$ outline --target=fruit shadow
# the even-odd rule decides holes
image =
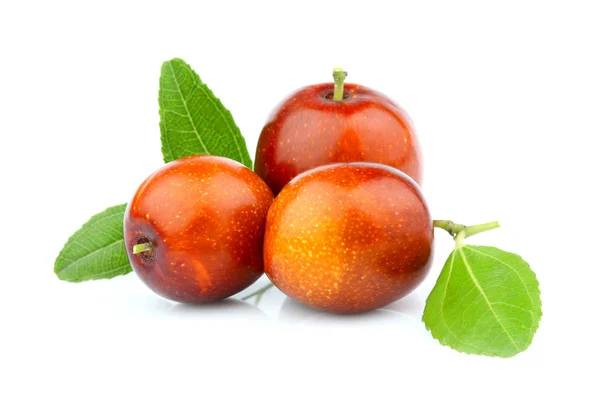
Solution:
[[[181,303],[175,304],[166,311],[170,316],[174,316],[178,318],[191,319],[199,319],[224,321],[257,320],[270,320],[266,314],[258,308],[246,302],[240,300],[229,298],[217,302],[201,304],[187,304]]]
[[[394,323],[392,324],[405,323],[413,323],[415,319],[420,320],[423,306],[418,296],[409,296],[382,308],[372,311],[354,314],[340,314],[330,313],[308,307],[288,297],[284,300],[279,313],[279,321],[286,324],[293,325],[307,325],[314,324],[337,327],[338,326],[371,326],[375,323],[379,324]]]
[[[388,310],[388,311],[400,313],[412,318],[416,318],[420,320],[424,309],[425,303],[424,299],[416,293],[412,293],[401,299],[382,308],[382,310]]]

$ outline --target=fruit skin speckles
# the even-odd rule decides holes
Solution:
[[[429,211],[418,186],[402,172],[387,166],[371,163],[348,163],[323,166],[297,176],[278,195],[268,212],[264,248],[265,272],[274,284],[287,295],[311,307],[337,313],[355,313],[379,308],[395,301],[406,295],[419,285],[427,274],[432,260],[433,228]]]
[[[247,287],[260,277],[263,271],[262,251],[266,215],[273,198],[271,191],[261,178],[239,163],[222,157],[201,155],[188,157],[168,163],[154,173],[142,183],[127,208],[124,221],[125,244],[131,265],[142,281],[159,295],[178,302],[197,303],[211,302],[231,296]],[[149,240],[153,247],[151,251],[133,255],[133,246]]]
[[[276,195],[288,181],[300,173],[315,167],[338,162],[376,162],[396,167],[421,184],[422,172],[422,158],[413,125],[406,112],[386,96],[365,87],[354,84],[345,84],[346,99],[338,102],[327,99],[333,91],[333,84],[325,83],[302,88],[283,101],[272,113],[262,131],[257,145],[255,170],[265,181]]]

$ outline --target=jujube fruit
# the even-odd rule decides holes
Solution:
[[[340,101],[334,101],[334,85],[330,83],[319,84],[302,88],[292,94],[274,109],[262,131],[257,145],[255,169],[276,195],[293,177],[302,172],[318,166],[340,162],[355,162],[362,161],[382,163],[400,169],[420,184],[422,176],[422,164],[420,150],[412,123],[405,111],[387,97],[366,87],[356,84],[342,85],[344,91]]]
[[[418,186],[403,173],[392,167],[371,163],[348,163],[320,167],[297,176],[277,196],[268,212],[264,248],[265,272],[274,284],[287,295],[298,301],[314,308],[341,313],[360,312],[379,308],[397,300],[409,293],[423,280],[429,269],[432,258],[433,227],[429,211]]]
[[[146,179],[138,189],[126,210],[124,222],[125,244],[131,265],[143,282],[159,295],[172,300],[189,303],[211,302],[228,297],[242,290],[254,282],[263,272],[262,249],[266,215],[273,198],[271,191],[260,177],[238,162],[225,158],[213,156],[192,156],[168,163]]]

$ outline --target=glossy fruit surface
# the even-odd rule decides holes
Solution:
[[[400,169],[420,184],[422,175],[421,154],[412,123],[406,112],[387,97],[368,88],[354,84],[346,84],[344,88],[344,101],[332,101],[333,84],[327,83],[302,88],[281,103],[272,113],[262,131],[259,140],[256,153],[255,171],[265,180],[276,195],[288,181],[300,173],[315,167],[333,163],[363,161],[382,163]]]
[[[193,156],[168,163],[144,181],[127,207],[124,223],[125,243],[131,265],[137,274],[150,288],[163,297],[180,302],[197,303],[214,301],[233,295],[253,283],[263,273],[262,249],[266,216],[273,196],[266,184],[253,172],[239,163],[225,158],[213,156]],[[153,250],[133,255],[132,246],[149,241]]]
[[[276,198],[268,213],[264,248],[265,272],[274,284],[287,295],[306,305],[323,310],[342,313],[360,312],[379,308],[397,300],[412,291],[425,277],[432,259],[433,227],[429,212],[418,186],[403,173],[391,167],[370,163],[347,163],[320,167],[304,173],[292,180]]]

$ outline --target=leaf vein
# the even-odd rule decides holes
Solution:
[[[177,77],[171,62],[168,63],[171,70],[174,81],[182,101],[188,117],[189,121],[193,128],[194,132],[198,139],[206,154],[210,153],[206,147],[199,134],[193,120],[187,105],[187,101],[181,90],[180,83]]]
[[[481,294],[499,324],[517,351],[521,351],[520,350],[509,333],[496,312],[476,277],[475,276],[464,254],[463,249],[464,245],[463,247],[459,247],[458,252],[459,252],[467,270],[467,271],[473,282]]]
[[[94,251],[89,253],[82,257],[63,266],[58,270],[61,271],[61,272],[71,267],[75,264],[79,263],[86,259],[103,250],[110,247],[114,246],[116,244],[125,242],[123,238],[118,240],[113,242],[105,246],[101,247]]]
[[[531,307],[532,305],[532,308],[534,303],[529,290],[522,277],[520,273],[511,266],[510,265],[495,257],[480,251],[470,246],[466,247],[470,250],[480,254],[487,257],[491,258],[504,265],[513,271],[519,278],[527,294],[530,301]]]
[[[440,311],[440,315],[442,320],[448,331],[457,341],[467,346],[471,346],[480,349],[478,346],[469,344],[460,339],[452,330],[448,324],[445,318],[444,313],[444,306],[445,304],[447,291],[452,273],[453,269],[453,266],[455,258],[455,252],[453,252],[452,257],[450,264],[450,269],[448,273],[448,278],[445,285],[441,303]]]

